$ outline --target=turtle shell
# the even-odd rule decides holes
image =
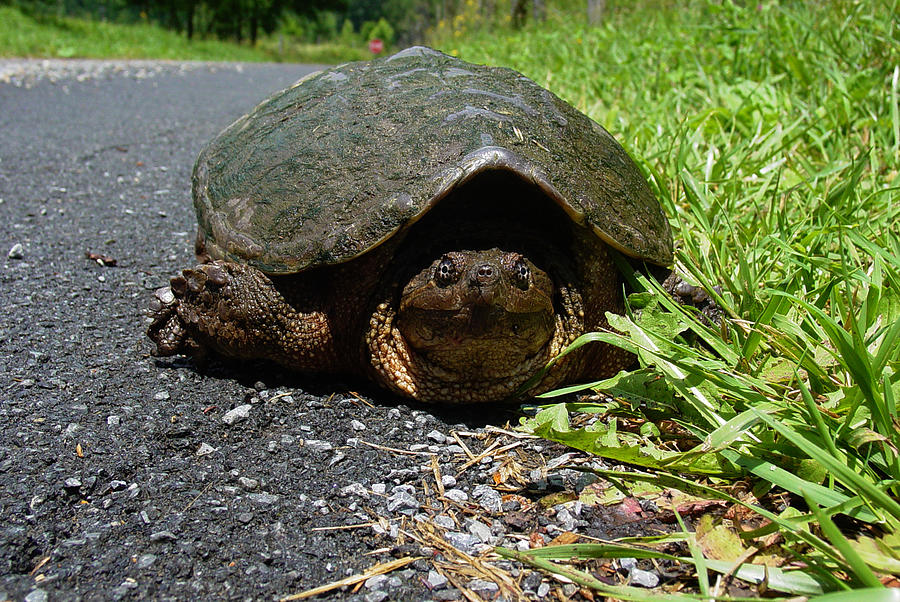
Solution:
[[[193,171],[193,195],[199,223],[199,236],[211,257],[249,263],[268,273],[295,273],[310,267],[340,263],[361,255],[411,225],[457,186],[488,170],[508,170],[539,187],[576,222],[590,228],[610,245],[628,255],[664,266],[672,262],[672,238],[669,224],[636,164],[605,129],[517,71],[471,64],[424,47],[413,47],[383,59],[342,65],[309,75],[268,99],[227,128],[201,152]]]

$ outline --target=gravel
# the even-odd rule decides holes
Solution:
[[[478,555],[498,544],[519,550],[569,530],[605,539],[668,529],[646,505],[640,521],[608,509],[569,502],[548,507],[537,502],[551,491],[586,491],[596,483],[564,465],[582,457],[543,441],[507,438],[496,430],[518,417],[508,409],[412,407],[362,383],[299,377],[266,365],[210,363],[202,369],[183,359],[154,360],[143,332],[145,307],[167,279],[192,263],[194,219],[188,199],[192,163],[203,143],[271,92],[286,86],[313,68],[299,65],[240,65],[162,62],[1,60],[0,65],[0,128],[0,248],[8,249],[0,274],[0,361],[4,399],[0,409],[0,598],[22,600],[135,599],[276,599],[360,573],[395,558],[423,558],[381,578],[372,577],[361,590],[337,589],[326,595],[332,600],[463,600],[462,586],[485,598],[505,595],[488,576],[452,571],[464,554]],[[558,584],[512,562],[529,597],[546,597]],[[654,573],[644,566],[619,570],[623,580],[647,587]],[[500,455],[477,456],[495,438],[518,446]],[[440,573],[453,572],[454,586]]]

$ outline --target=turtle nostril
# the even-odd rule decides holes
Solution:
[[[499,273],[496,267],[490,264],[483,264],[475,268],[473,276],[474,281],[479,285],[491,285],[497,280]]]

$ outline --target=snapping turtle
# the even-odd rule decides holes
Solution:
[[[605,312],[623,311],[623,284],[610,255],[615,252],[664,267],[672,262],[672,238],[667,220],[636,165],[607,130],[516,71],[470,64],[427,48],[413,47],[385,59],[347,64],[315,73],[271,97],[227,128],[200,153],[193,172],[193,197],[199,223],[196,249],[200,264],[173,278],[152,302],[149,332],[158,355],[219,353],[233,358],[267,358],[297,371],[356,374],[400,394],[420,401],[485,402],[508,398],[580,334],[608,327]],[[567,382],[606,377],[633,360],[624,350],[593,342],[556,363],[528,393],[533,394]]]

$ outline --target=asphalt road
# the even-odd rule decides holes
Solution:
[[[23,76],[0,72],[0,363],[0,600],[141,599],[273,599],[337,580],[399,557],[427,556],[359,589],[343,588],[325,595],[337,599],[460,599],[460,592],[434,573],[431,560],[458,561],[459,557],[401,535],[416,517],[441,518],[461,548],[476,553],[480,544],[498,543],[512,527],[500,521],[499,497],[489,487],[502,459],[489,456],[457,470],[469,451],[477,453],[487,441],[465,433],[466,454],[451,435],[505,422],[508,416],[406,406],[358,384],[300,379],[263,366],[213,365],[202,372],[185,360],[156,361],[144,333],[144,312],[153,291],[193,260],[194,217],[189,194],[191,166],[202,144],[269,94],[288,85],[312,69],[301,65],[220,65],[53,63],[25,62]],[[491,598],[493,585],[474,580],[468,586]],[[458,490],[453,501],[430,498],[445,488]],[[536,593],[542,579],[535,574],[523,586]],[[536,524],[517,518],[526,535]],[[480,510],[487,518],[472,526]]]

